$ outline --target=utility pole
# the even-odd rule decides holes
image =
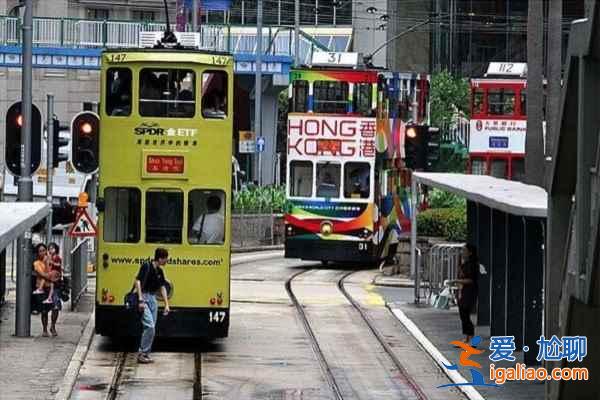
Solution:
[[[51,206],[53,203],[53,152],[54,146],[59,144],[53,143],[54,133],[54,94],[47,94],[47,122],[46,135],[47,153],[46,168],[47,172],[46,187],[46,200]],[[52,212],[50,212],[46,218],[47,226],[46,225],[47,239],[47,243],[52,242]]]
[[[255,88],[255,137],[258,139],[262,138],[262,112],[261,108],[262,104],[262,29],[263,7],[263,0],[257,0],[257,34],[256,57]],[[259,186],[262,186],[262,152],[258,152],[258,182]]]
[[[299,42],[300,38],[300,0],[295,0],[295,15],[294,38],[294,56],[295,66],[298,67],[300,66],[300,46]]]
[[[32,116],[32,40],[33,18],[33,0],[25,0],[25,10],[22,28],[22,111],[21,109],[23,119],[21,132],[22,136],[21,161],[21,174],[18,185],[18,202],[31,202],[33,198],[33,190],[31,174]],[[27,230],[18,241],[18,249],[17,298],[15,325],[17,337],[30,337],[31,319],[30,315],[31,307],[30,301],[31,295],[31,231]]]
[[[197,0],[192,0],[192,24],[193,32],[198,32],[199,30],[198,20],[199,14],[199,1]]]

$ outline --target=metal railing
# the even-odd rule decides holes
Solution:
[[[449,124],[444,124],[438,128],[440,128],[441,140],[446,143],[456,143],[468,148],[469,144],[470,126],[470,120],[463,115],[458,113],[454,118]]]
[[[439,294],[443,288],[445,280],[453,279],[457,279],[458,275],[458,271],[462,249],[465,243],[443,243],[432,246],[429,251],[428,263],[425,268],[423,278],[428,282],[425,286],[425,297],[427,302],[430,303],[434,300],[435,296]]]
[[[33,31],[33,46],[42,47],[96,48],[131,48],[139,46],[139,33],[143,31],[159,31],[164,30],[166,24],[160,23],[133,21],[93,20],[62,18],[34,18]],[[201,48],[208,50],[223,51],[235,53],[248,53],[255,54],[257,45],[256,29],[251,27],[226,25],[201,25],[200,29],[201,39]],[[265,55],[278,55],[293,56],[294,42],[294,35],[293,28],[276,26],[263,27],[263,47]],[[0,16],[0,45],[9,46],[19,46],[21,42],[21,26],[20,19],[15,17]],[[329,51],[330,49],[311,36],[301,30],[300,57],[303,62],[309,61],[314,51]],[[184,31],[191,31],[191,26],[187,25]],[[175,30],[175,24],[170,28]]]
[[[274,214],[272,209],[264,209],[257,212],[246,212],[243,210],[236,210],[232,215],[232,248],[245,248],[270,245],[282,244],[284,239],[283,224],[283,219],[282,215]]]

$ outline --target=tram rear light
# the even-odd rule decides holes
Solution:
[[[148,155],[146,161],[146,171],[149,173],[183,173],[185,164],[183,156],[172,156],[152,155]]]
[[[216,301],[216,300],[214,297],[210,299],[210,303],[211,305],[215,305]]]

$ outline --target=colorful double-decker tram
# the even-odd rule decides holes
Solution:
[[[285,218],[285,257],[322,261],[370,263],[394,256],[399,235],[409,230],[409,215],[406,188],[408,184],[402,166],[404,125],[397,114],[398,81],[392,76],[387,77],[378,70],[358,67],[356,53],[316,53],[311,67],[291,71],[290,88],[290,112],[288,118],[287,157],[287,195],[288,203]]]
[[[525,63],[504,63],[494,62],[489,65],[485,78],[471,79],[471,112],[469,150],[469,171],[474,174],[484,174],[502,178],[520,180],[524,173],[525,139],[527,123],[526,106],[526,73],[527,69]]]
[[[99,230],[97,256],[96,332],[105,335],[120,336],[140,334],[135,320],[123,307],[124,295],[130,290],[141,263],[152,257],[157,247],[164,247],[170,252],[165,271],[168,280],[171,310],[166,323],[161,323],[161,312],[157,328],[158,336],[181,337],[223,337],[228,335],[230,298],[230,225],[232,129],[233,61],[230,55],[188,49],[181,43],[178,47],[104,51],[102,56],[101,83],[99,185]],[[146,38],[145,42],[156,43],[156,38]]]

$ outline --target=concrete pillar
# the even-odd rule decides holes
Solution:
[[[529,347],[529,351],[524,353],[525,364],[530,365],[540,364],[536,359],[537,354],[536,350],[538,347],[536,343],[542,333],[543,299],[544,267],[543,269],[544,251],[542,246],[544,243],[544,232],[542,220],[534,218],[526,218],[525,223],[525,264],[523,281],[524,283],[524,345]]]
[[[477,321],[478,325],[490,325],[490,277],[492,266],[492,246],[491,215],[492,213],[490,208],[481,204],[478,206],[479,212],[479,250],[480,262],[488,272],[485,274],[480,274],[478,280],[478,298]]]
[[[490,269],[491,291],[491,307],[490,330],[490,335],[506,335],[506,305],[507,299],[506,294],[507,268],[506,264],[507,256],[507,234],[506,230],[507,226],[507,216],[504,212],[494,209],[491,216],[492,244],[492,265]]]

